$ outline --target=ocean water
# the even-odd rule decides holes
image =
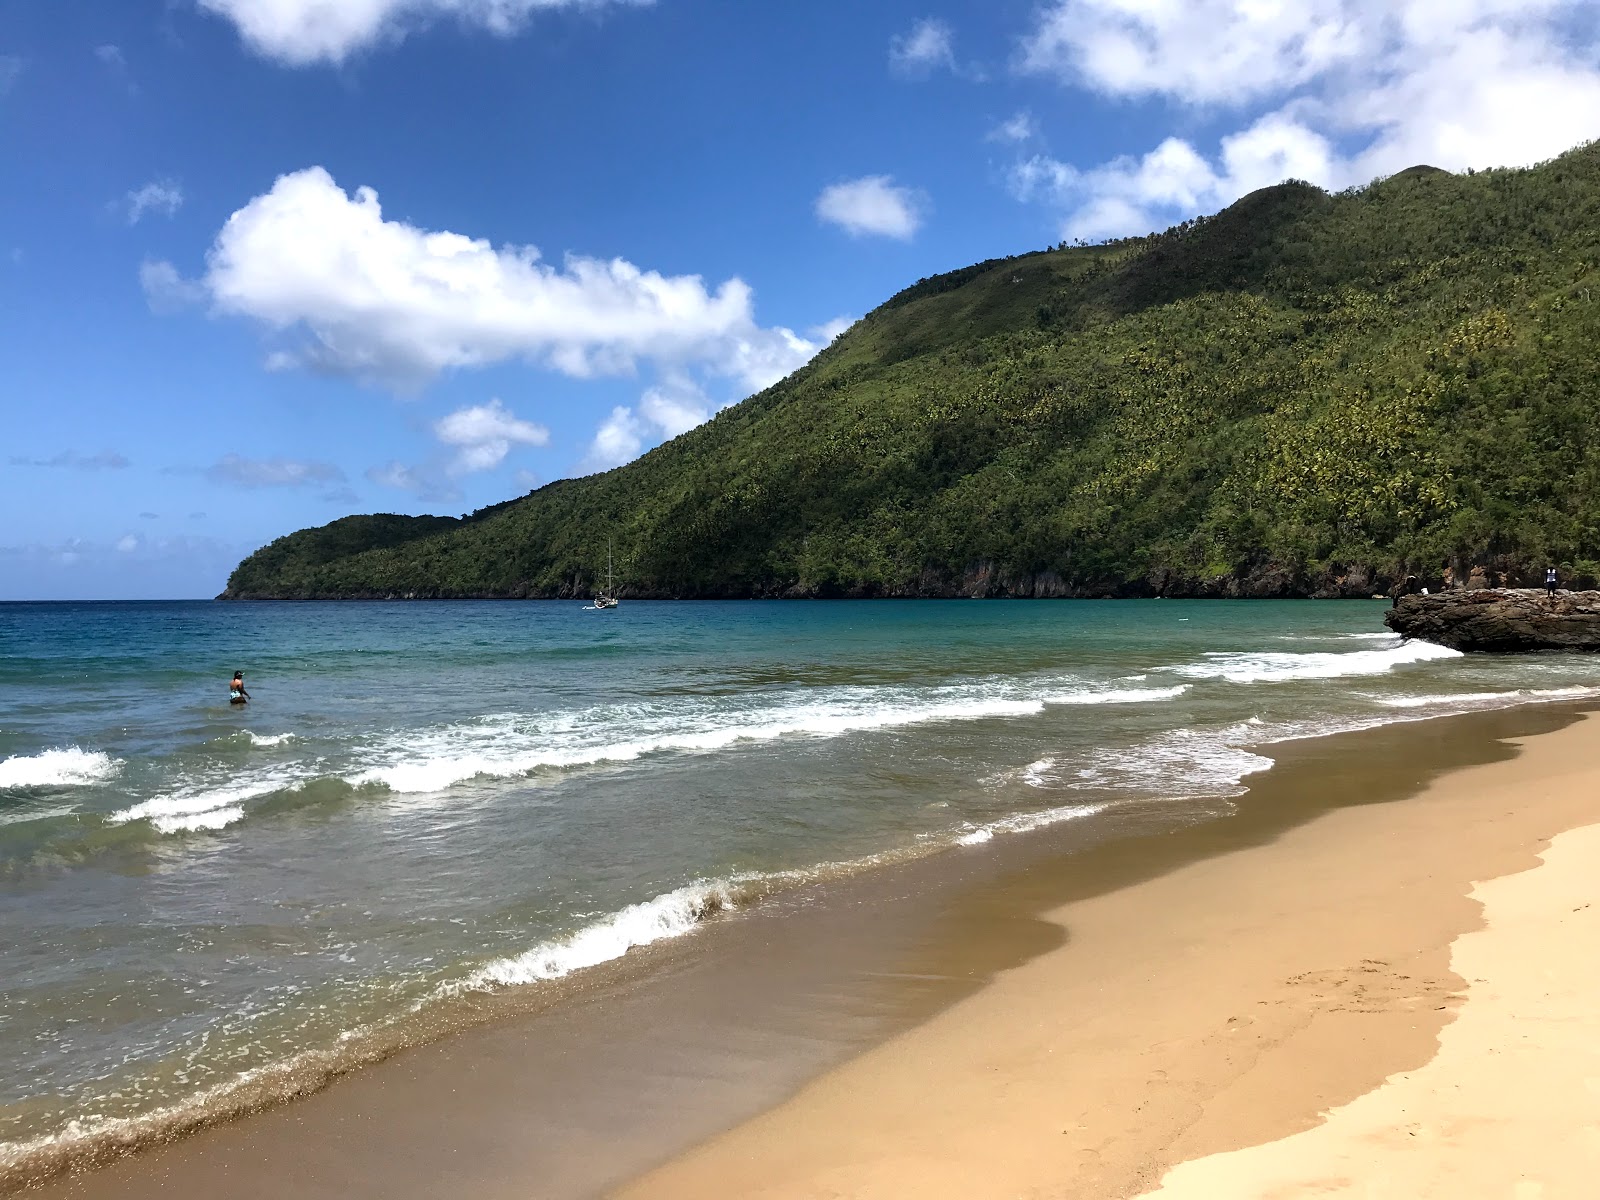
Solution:
[[[1600,660],[1584,656],[1470,657],[1384,633],[1381,602],[631,603],[606,613],[576,603],[0,605],[0,1183],[279,1097],[457,1023],[508,996],[523,996],[806,882],[916,856],[952,853],[1158,797],[1198,820],[1217,817],[1288,739],[1479,709],[1600,695]],[[231,709],[226,679],[242,667],[254,702]]]

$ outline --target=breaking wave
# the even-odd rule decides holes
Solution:
[[[1177,699],[1189,687],[1103,689],[1079,685],[1037,691],[1017,684],[940,688],[921,693],[908,689],[842,689],[824,698],[754,709],[686,712],[642,705],[619,709],[595,709],[543,719],[503,715],[433,731],[410,733],[378,748],[373,757],[382,760],[346,778],[351,785],[381,784],[398,793],[436,792],[477,777],[517,777],[543,769],[565,769],[633,761],[649,754],[668,752],[702,753],[789,737],[823,738],[932,723],[1039,715],[1049,706],[1145,703]],[[632,734],[617,737],[619,726]]]
[[[1462,652],[1422,641],[1410,641],[1390,647],[1342,652],[1207,652],[1204,661],[1165,668],[1172,673],[1192,679],[1218,679],[1241,684],[1384,674],[1399,666],[1434,660],[1463,657]]]
[[[553,980],[621,957],[630,950],[687,934],[708,917],[734,908],[751,893],[732,880],[699,881],[625,908],[562,939],[543,943],[521,954],[492,961],[469,976],[462,987],[475,988],[510,986]]]
[[[57,788],[89,785],[105,781],[116,774],[123,763],[104,752],[83,750],[74,746],[48,750],[32,756],[19,755],[0,760],[0,789],[23,788]]]

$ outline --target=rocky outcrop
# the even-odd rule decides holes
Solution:
[[[1600,651],[1600,591],[1558,592],[1553,598],[1535,589],[1478,589],[1399,597],[1384,622],[1397,633],[1465,651],[1522,652],[1543,650]]]

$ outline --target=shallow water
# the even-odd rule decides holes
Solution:
[[[1600,663],[1587,657],[1469,658],[1384,634],[1381,603],[1065,602],[1061,603],[629,604],[605,614],[572,603],[0,605],[0,1175],[36,1156],[169,1129],[277,1070],[334,1069],[382,1033],[393,1040],[484,993],[546,982],[693,929],[706,915],[815,878],[1077,819],[1155,796],[1197,816],[1213,812],[1288,738],[1462,711],[1600,694]],[[255,701],[242,711],[226,705],[226,677],[242,666]]]

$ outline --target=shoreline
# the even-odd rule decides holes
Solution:
[[[1506,759],[1513,753],[1495,739],[1555,729],[1575,719],[1572,705],[1541,705],[1398,724],[1273,747],[1279,766],[1257,778],[1233,815],[1199,824],[1178,820],[1170,803],[1135,804],[1135,824],[1097,842],[1081,828],[1057,827],[815,889],[788,911],[756,911],[629,957],[628,967],[599,971],[578,990],[585,1003],[461,1032],[346,1077],[305,1099],[213,1127],[100,1168],[43,1183],[34,1194],[82,1197],[159,1195],[171,1187],[224,1189],[237,1196],[301,1195],[526,1195],[527,1179],[541,1179],[540,1196],[595,1194],[701,1143],[681,1164],[717,1145],[713,1134],[765,1110],[770,1119],[837,1074],[942,1021],[1032,966],[1078,950],[1076,932],[1049,918],[1059,906],[1134,893],[1195,864],[1264,845],[1350,800],[1317,783],[1341,759],[1360,760],[1368,799],[1398,799],[1428,779],[1468,763]],[[618,1103],[640,1110],[622,1121]]]
[[[1375,1150],[1370,1118],[1324,1154],[1335,1166],[1319,1173],[1300,1160],[1329,1110],[1369,1102],[1399,1073],[1429,1071],[1458,1012],[1475,994],[1454,970],[1453,948],[1485,925],[1475,886],[1487,879],[1489,895],[1523,888],[1552,840],[1577,829],[1559,852],[1592,880],[1600,852],[1600,803],[1592,799],[1600,723],[1581,717],[1563,729],[1518,739],[1515,754],[1440,774],[1400,802],[1336,807],[1263,843],[1207,857],[1122,890],[1069,901],[1043,915],[1063,931],[1063,944],[1001,976],[986,988],[815,1081],[779,1106],[716,1137],[613,1193],[621,1200],[659,1200],[713,1194],[770,1198],[840,1196],[994,1197],[1028,1195],[1094,1198],[1145,1195],[1173,1168],[1175,1197],[1300,1195],[1508,1195],[1508,1190],[1460,1190],[1416,1188],[1417,1144],[1394,1146],[1419,1126],[1435,1130],[1434,1154],[1475,1138],[1497,1115],[1490,1100],[1473,1111],[1479,1126],[1406,1110],[1415,1127],[1392,1138],[1385,1180],[1409,1165],[1412,1189],[1367,1191],[1366,1161]],[[1592,1129],[1600,1109],[1588,1087],[1587,1104],[1545,1130],[1547,1142],[1570,1138],[1593,1179]],[[1570,939],[1548,948],[1581,960],[1586,945]],[[1449,1066],[1459,1075],[1475,1072],[1456,1051]],[[1565,995],[1568,1018],[1587,993]],[[1587,1032],[1600,1032],[1600,1021],[1585,1011]],[[1564,1093],[1585,1093],[1581,1076]]]

